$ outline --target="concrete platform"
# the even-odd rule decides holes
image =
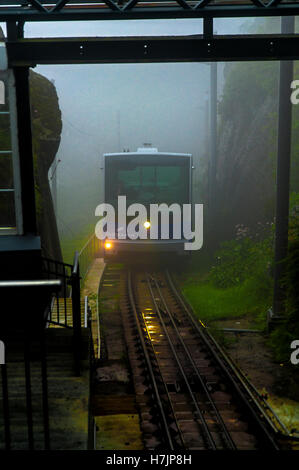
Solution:
[[[106,415],[95,417],[97,430],[96,437],[97,442],[96,447],[97,450],[143,450],[143,445],[140,438],[139,421],[139,416],[136,414],[120,414],[116,415]]]
[[[95,258],[89,269],[85,279],[81,294],[83,300],[85,296],[88,296],[90,306],[92,314],[92,333],[94,348],[95,358],[98,359],[100,354],[100,327],[99,323],[98,300],[98,293],[102,275],[105,267],[105,264],[103,258]]]
[[[96,449],[101,450],[143,450],[142,436],[140,428],[139,416],[136,405],[135,395],[133,391],[127,357],[127,352],[123,329],[122,318],[119,305],[121,276],[119,267],[115,265],[108,265],[101,283],[101,289],[99,299],[99,314],[101,334],[101,350],[92,395],[92,410],[95,420],[97,429],[96,436]]]

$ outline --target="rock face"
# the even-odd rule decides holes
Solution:
[[[221,239],[233,238],[235,224],[242,224],[253,227],[259,222],[265,222],[271,220],[274,215],[275,187],[275,167],[277,132],[277,96],[272,88],[272,93],[268,93],[255,95],[250,88],[250,80],[247,87],[240,90],[232,88],[232,77],[227,77],[227,83],[226,96],[220,105],[221,114],[218,138],[218,152],[215,195],[217,211],[216,218],[221,227]],[[247,105],[253,93],[252,106]],[[257,84],[253,83],[253,87],[259,84],[257,79]],[[239,69],[235,69],[236,74]]]
[[[62,260],[62,256],[52,198],[49,185],[48,176],[48,171],[54,160],[59,146],[62,127],[61,114],[59,106],[57,93],[54,85],[51,81],[39,74],[30,70],[30,77],[31,108],[32,118],[33,146],[34,157],[36,190],[36,199],[37,207],[38,227],[42,245],[43,256],[58,260]]]
[[[225,219],[229,216],[227,228],[228,233],[235,224],[241,223],[247,226],[253,226],[258,222],[266,221],[273,217],[275,186],[272,164],[271,155],[274,150],[274,145],[271,141],[265,125],[265,116],[270,116],[274,104],[268,99],[259,109],[254,119],[248,123],[248,128],[246,134],[238,123],[230,122],[225,123],[219,142],[219,151],[217,171],[218,200],[222,202],[218,212]]]

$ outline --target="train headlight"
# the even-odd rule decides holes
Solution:
[[[105,249],[109,250],[110,249],[112,248],[112,243],[110,241],[106,241],[104,245]]]
[[[143,224],[146,229],[149,229],[151,225],[149,221],[145,221],[147,222],[143,222],[145,223]]]

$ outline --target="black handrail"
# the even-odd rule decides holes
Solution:
[[[57,280],[18,280],[0,281],[0,289],[1,287],[5,288],[10,287],[14,288],[19,287],[44,287],[53,288],[55,291],[60,289],[61,285],[61,281],[59,279]]]
[[[71,277],[72,293],[72,302],[73,324],[73,328],[74,332],[73,339],[74,357],[75,365],[75,374],[80,377],[80,365],[81,343],[81,306],[80,283],[79,253],[76,251],[74,256],[74,260],[72,273]]]
[[[75,251],[74,259],[73,264],[72,274],[76,275],[79,269],[79,252],[77,251]]]

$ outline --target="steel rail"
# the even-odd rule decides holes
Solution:
[[[154,278],[155,285],[161,299],[173,326],[178,338],[186,353],[194,371],[207,398],[209,402],[212,407],[218,422],[223,432],[229,448],[235,450],[236,450],[236,446],[229,433],[221,415],[216,405],[213,400],[207,387],[202,376],[199,371],[181,334],[176,325],[172,314],[168,307],[167,303],[163,294],[156,279]]]
[[[172,417],[176,425],[177,430],[179,435],[182,447],[182,448],[186,448],[185,439],[184,441],[183,433],[181,430],[173,408],[172,402],[167,386],[164,382],[163,380],[162,380],[165,391],[165,393],[167,396],[168,400],[168,404],[171,409],[172,415]],[[147,334],[149,340],[149,344],[151,345],[152,354],[153,353],[156,358],[156,356],[153,344],[150,340],[150,334],[146,322],[143,321]],[[156,362],[157,368],[161,378],[162,376],[161,369],[159,364],[157,360]]]
[[[229,360],[223,351],[208,331],[203,332],[202,329],[196,321],[193,316],[191,307],[187,304],[185,300],[179,292],[174,283],[168,270],[166,270],[167,279],[176,298],[183,308],[191,321],[192,324],[204,342],[207,348],[211,353],[221,369],[225,374],[236,393],[241,399],[243,404],[247,409],[257,425],[262,436],[262,437],[266,438],[267,443],[272,449],[279,450],[279,447],[254,408],[253,407],[235,379],[235,376],[240,382],[250,397],[251,401],[255,403],[260,413],[274,429],[272,422],[265,414],[263,408],[259,406],[253,395],[242,379],[240,375]],[[232,369],[233,373],[229,372],[229,367]],[[224,362],[220,357],[219,352],[224,360]],[[211,346],[214,345],[215,349]]]
[[[174,443],[169,431],[167,420],[164,410],[158,387],[152,365],[146,345],[144,339],[139,320],[135,302],[133,293],[132,284],[131,273],[129,270],[127,280],[127,285],[129,297],[130,305],[134,315],[136,327],[137,327],[139,337],[143,351],[151,381],[153,389],[159,409],[162,419],[164,430],[166,436],[171,450],[175,449]]]
[[[216,450],[217,448],[215,441],[211,433],[202,413],[200,409],[196,398],[193,392],[189,381],[185,373],[184,368],[179,358],[172,341],[169,335],[163,319],[161,313],[160,309],[157,303],[149,280],[151,278],[147,272],[147,282],[149,290],[151,294],[152,300],[156,310],[158,316],[166,337],[167,337],[168,342],[176,361],[189,393],[198,416],[200,419],[199,424],[202,426],[209,445],[212,450]]]

